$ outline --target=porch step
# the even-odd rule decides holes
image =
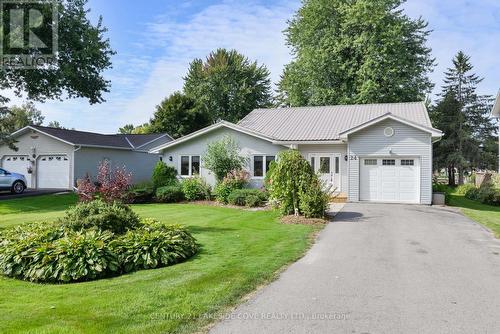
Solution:
[[[343,193],[336,193],[330,195],[330,203],[346,203],[348,199],[348,198],[347,194]]]

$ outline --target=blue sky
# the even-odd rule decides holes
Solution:
[[[291,58],[282,33],[287,21],[300,6],[300,1],[268,1],[198,0],[192,1],[150,0],[146,1],[90,0],[91,16],[93,20],[102,15],[113,48],[118,53],[113,59],[113,68],[104,74],[112,83],[111,92],[105,95],[107,101],[99,105],[90,106],[85,100],[78,99],[59,102],[50,101],[38,106],[46,117],[46,123],[55,119],[65,126],[83,130],[113,133],[121,126],[128,123],[137,125],[148,121],[152,115],[155,107],[164,97],[181,88],[188,64],[194,57],[203,58],[212,50],[218,47],[234,48],[253,59],[266,65],[270,71],[273,82],[277,82],[284,66]],[[430,76],[439,91],[444,71],[450,65],[452,57],[460,49],[471,56],[476,72],[485,79],[479,87],[481,93],[495,94],[500,87],[500,0],[408,0],[403,7],[410,17],[421,16],[429,22],[429,28],[433,30],[428,43],[438,64]],[[19,104],[21,100],[13,97],[12,102]]]

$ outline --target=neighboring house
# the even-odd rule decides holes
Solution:
[[[203,167],[203,157],[208,143],[219,139],[226,135],[233,135],[238,142],[242,155],[249,157],[248,169],[252,176],[251,186],[260,187],[271,162],[281,150],[298,149],[325,182],[352,201],[396,202],[430,204],[432,199],[432,144],[441,138],[442,132],[432,127],[425,105],[420,102],[406,103],[307,107],[266,109],[255,109],[237,124],[223,121],[168,143],[160,145],[151,151],[162,155],[165,162],[177,168],[181,177],[189,177],[197,173],[211,184],[215,183],[214,176]]]
[[[76,185],[76,181],[83,178],[87,174],[96,177],[98,164],[103,160],[108,159],[112,166],[120,167],[125,166],[127,170],[132,173],[132,182],[138,182],[150,179],[153,167],[159,159],[158,155],[148,153],[151,148],[173,140],[168,134],[127,135],[123,134],[109,135],[71,130],[39,126],[26,126],[11,135],[16,141],[17,151],[11,149],[6,145],[0,145],[0,166],[9,171],[24,174],[28,180],[27,188],[71,189]]]
[[[492,116],[497,118],[499,127],[499,133],[498,131],[499,139],[499,174],[500,172],[500,90],[497,95],[495,103],[492,110]]]

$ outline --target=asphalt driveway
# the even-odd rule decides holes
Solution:
[[[0,191],[0,201],[4,200],[27,197],[39,196],[49,194],[64,192],[64,190],[58,189],[36,189],[38,190],[31,189],[27,189],[21,194],[13,194],[8,191]]]
[[[342,212],[321,233],[316,243],[306,256],[288,268],[279,279],[258,292],[247,302],[228,315],[212,329],[211,333],[404,333],[500,333],[500,242],[482,227],[450,209],[407,205],[347,204]]]

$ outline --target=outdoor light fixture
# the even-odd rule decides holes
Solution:
[[[169,156],[169,161],[172,162],[173,161],[173,157],[171,156]]]

